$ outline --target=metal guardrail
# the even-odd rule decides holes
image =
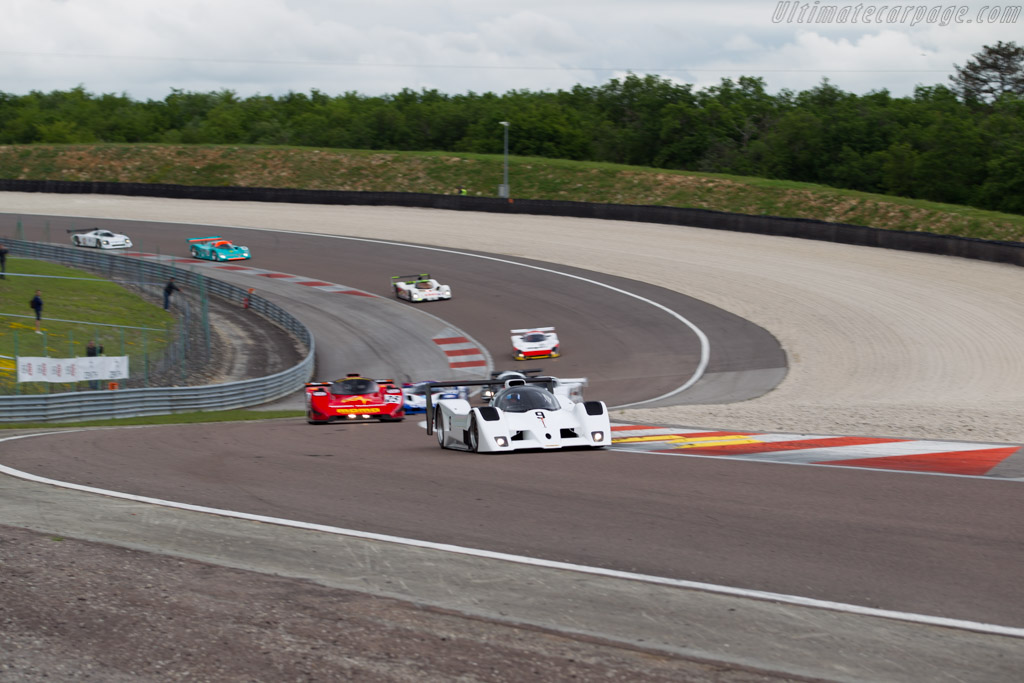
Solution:
[[[308,353],[300,363],[284,371],[265,377],[205,386],[161,387],[32,395],[0,396],[0,422],[21,422],[72,421],[99,418],[144,416],[196,411],[227,410],[257,405],[281,398],[301,389],[314,373],[315,342],[307,327],[284,309],[257,295],[249,295],[247,290],[174,265],[130,257],[123,254],[89,250],[52,244],[6,239],[4,243],[12,255],[42,259],[105,274],[111,278],[123,277],[138,280],[149,278],[161,283],[172,277],[182,283],[197,287],[201,285],[211,294],[237,302],[248,296],[251,310],[292,334],[307,347]]]

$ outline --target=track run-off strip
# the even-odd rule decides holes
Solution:
[[[612,448],[617,450],[697,457],[717,457],[777,463],[836,466],[979,477],[992,476],[993,469],[1023,449],[1021,445],[863,437],[706,430],[623,424],[613,424]]]

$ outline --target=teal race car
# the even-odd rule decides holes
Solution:
[[[215,261],[243,260],[252,258],[248,247],[235,245],[227,239],[217,236],[187,239],[190,246],[191,257]]]

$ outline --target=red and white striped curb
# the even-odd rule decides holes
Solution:
[[[306,276],[295,275],[251,267],[234,262],[229,263],[221,262],[211,262],[195,259],[135,252],[129,252],[124,255],[166,262],[185,263],[192,265],[235,273],[264,277],[278,281],[287,282],[313,288],[326,292],[369,297],[378,297],[378,295],[338,284],[312,279]]]
[[[471,340],[464,336],[437,336],[432,339],[448,357],[449,365],[452,369],[469,369],[486,368],[488,364],[487,357],[479,347]]]
[[[612,444],[616,449],[673,455],[722,457],[769,462],[841,466],[979,476],[986,476],[995,467],[1022,449],[1021,445],[913,440],[886,438],[761,433],[737,431],[715,431],[635,425],[614,424]]]

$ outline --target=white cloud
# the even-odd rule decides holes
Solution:
[[[954,63],[963,64],[985,44],[1018,39],[1024,18],[1010,24],[986,23],[828,23],[772,22],[778,4],[740,0],[701,4],[664,0],[640,0],[630,3],[608,0],[522,0],[513,4],[477,0],[341,2],[334,0],[42,0],[5,0],[0,28],[0,91],[19,94],[34,90],[65,90],[80,84],[93,93],[125,92],[137,99],[162,99],[174,88],[192,91],[233,90],[241,96],[317,89],[330,94],[355,91],[365,94],[393,93],[403,89],[435,88],[445,93],[567,89],[577,84],[598,85],[627,72],[653,73],[703,88],[740,75],[762,76],[770,91],[813,88],[825,76],[842,89],[859,93],[886,88],[898,96],[912,93],[914,85],[946,83]],[[982,5],[967,7],[973,18]]]

